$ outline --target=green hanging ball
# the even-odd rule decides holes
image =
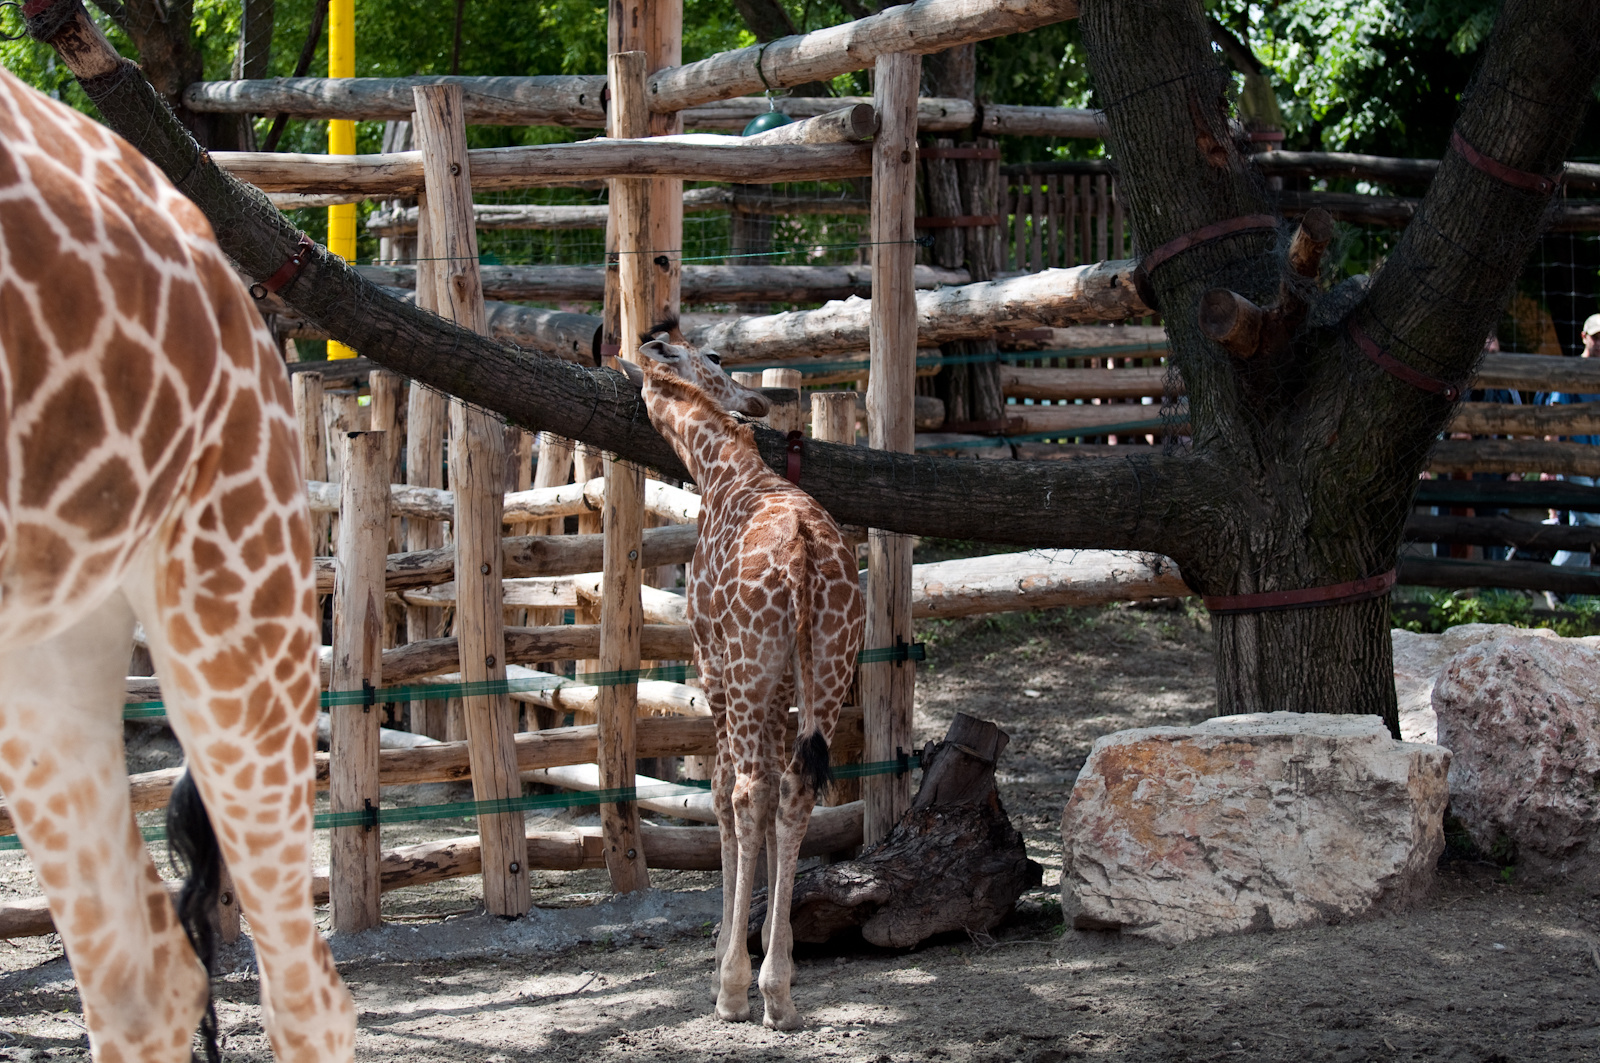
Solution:
[[[751,119],[744,128],[742,134],[744,136],[750,136],[770,130],[790,123],[794,120],[787,115],[780,112],[770,110]]]

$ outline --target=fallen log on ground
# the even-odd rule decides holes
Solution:
[[[1010,739],[996,725],[957,713],[943,742],[929,742],[922,754],[924,778],[915,800],[886,838],[851,861],[835,863],[798,877],[790,913],[795,941],[822,943],[842,931],[857,928],[866,940],[882,947],[909,948],[934,935],[951,931],[988,932],[1009,915],[1023,891],[1042,882],[1043,867],[1027,857],[1023,839],[1005,814],[994,780],[996,762]],[[758,940],[766,913],[765,897],[752,906],[747,932]]]

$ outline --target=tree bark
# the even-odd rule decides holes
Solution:
[[[1386,374],[1364,355],[1347,326],[1350,322],[1412,369],[1458,386],[1469,379],[1551,197],[1513,187],[1475,168],[1454,148],[1445,158],[1418,216],[1367,288],[1350,283],[1328,294],[1289,278],[1276,251],[1280,234],[1251,228],[1195,245],[1150,269],[1149,284],[1166,322],[1172,356],[1186,383],[1194,443],[1186,461],[1230,470],[1231,496],[1206,503],[1186,523],[1201,534],[1177,558],[1191,587],[1211,596],[1318,587],[1376,575],[1391,569],[1422,464],[1455,403]],[[1203,226],[1274,211],[1267,187],[1229,132],[1223,74],[1212,55],[1200,0],[1087,0],[1081,23],[1138,247],[1146,253]],[[1219,713],[1291,710],[1381,714],[1398,734],[1386,597],[1313,608],[1217,615]],[[1600,10],[1581,0],[1507,2],[1457,128],[1468,145],[1507,166],[1541,174],[1558,174],[1600,62]],[[1198,308],[1205,293],[1221,286],[1264,308],[1282,305],[1299,316],[1270,349],[1247,362],[1226,355],[1200,331]]]

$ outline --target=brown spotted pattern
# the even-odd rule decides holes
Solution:
[[[651,420],[690,471],[702,494],[698,545],[688,574],[687,601],[699,676],[716,723],[717,748],[712,788],[722,841],[725,908],[719,937],[717,1015],[730,1022],[748,1020],[751,965],[745,935],[758,856],[765,843],[769,854],[769,905],[763,936],[766,948],[759,979],[767,1027],[788,1030],[801,1024],[790,994],[793,938],[788,916],[799,849],[818,794],[782,741],[787,713],[798,697],[801,743],[814,734],[831,741],[863,637],[864,611],[854,551],[844,543],[836,522],[813,498],[766,467],[755,446],[753,432],[725,411],[765,412],[765,400],[731,381],[705,352],[658,340],[644,344],[643,394]]]
[[[215,826],[255,941],[268,1037],[280,1061],[350,1060],[355,1026],[353,1005],[312,918],[310,869],[318,642],[310,531],[288,380],[269,336],[201,214],[125,141],[0,70],[0,565],[0,784],[47,897],[79,985],[93,1057],[105,1063],[185,1061],[206,996],[205,975],[182,931],[131,813],[122,742],[123,679],[134,623],[144,624],[171,721]]]

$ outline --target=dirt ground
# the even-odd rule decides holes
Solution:
[[[930,653],[918,676],[918,739],[938,737],[956,710],[995,720],[1012,736],[1000,773],[1003,800],[1045,873],[1045,887],[1024,897],[1014,918],[989,939],[948,938],[903,953],[853,946],[806,951],[799,956],[794,996],[808,1024],[796,1034],[718,1022],[712,1013],[711,920],[718,908],[714,874],[656,873],[661,893],[637,902],[611,901],[600,872],[538,875],[536,919],[510,924],[480,914],[474,878],[385,896],[386,930],[334,942],[362,1015],[358,1057],[401,1061],[812,1059],[867,1063],[1103,1060],[1281,1060],[1598,1061],[1600,1049],[1600,882],[1540,888],[1487,864],[1455,859],[1442,865],[1433,897],[1410,914],[1377,921],[1168,946],[1063,928],[1055,893],[1060,871],[1059,818],[1074,778],[1095,736],[1132,726],[1199,721],[1212,711],[1212,665],[1205,619],[1190,612],[1117,607],[930,624],[920,633]],[[57,938],[0,942],[0,1060],[87,1059],[79,1002]],[[228,952],[218,990],[225,1059],[268,1060],[247,944]],[[33,895],[31,874],[18,854],[0,854],[0,896]],[[384,834],[386,845],[465,832],[461,823]]]

